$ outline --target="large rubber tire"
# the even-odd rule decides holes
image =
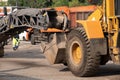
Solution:
[[[31,34],[31,44],[33,45],[37,44],[35,42],[34,34]]]
[[[78,28],[73,30],[68,34],[68,38],[67,36],[68,40],[66,46],[66,58],[68,66],[68,67],[74,75],[84,77],[90,76],[94,76],[99,66],[100,60],[100,55],[96,53],[92,53],[92,50],[91,52],[90,47],[93,45],[90,45],[90,41],[89,41],[83,28]]]
[[[4,47],[0,47],[0,58],[4,57]]]

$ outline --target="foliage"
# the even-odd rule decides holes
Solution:
[[[16,0],[8,0],[8,5],[11,6],[15,6],[16,4]]]
[[[68,0],[53,0],[52,5],[53,7],[64,6],[69,6]]]
[[[49,1],[45,0],[8,0],[8,5],[11,6],[16,6],[16,2],[17,4],[17,6],[24,6],[37,8],[48,7],[49,7],[51,3]]]
[[[13,0],[8,0],[8,5],[15,6],[16,5],[16,1],[17,1],[18,6],[24,6],[38,8],[48,7],[52,7],[65,6],[69,6],[70,7],[84,5],[88,5],[87,0]]]
[[[0,2],[0,6],[5,6],[6,4],[6,2]]]
[[[88,5],[87,0],[53,0],[52,6],[56,7],[57,6],[66,6],[73,7],[83,5]]]
[[[79,6],[80,4],[81,3],[77,0],[73,0],[69,2],[69,6],[72,7]]]

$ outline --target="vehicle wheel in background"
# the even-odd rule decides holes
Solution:
[[[4,47],[2,47],[4,46],[0,47],[0,58],[4,57]]]
[[[31,44],[34,45],[35,45],[35,41],[34,34],[31,34]]]

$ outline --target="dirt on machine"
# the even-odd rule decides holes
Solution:
[[[78,15],[78,19],[74,19],[76,23],[76,27],[71,27],[70,25],[72,21],[72,19],[70,22],[70,17],[72,14],[68,16],[69,13],[67,13],[63,11],[59,11],[55,9],[39,9],[31,8],[21,9],[14,12],[8,15],[0,20],[0,54],[4,54],[4,44],[3,46],[4,41],[21,32],[29,28],[32,28],[36,34],[39,34],[40,40],[41,49],[50,63],[53,64],[57,64],[62,63],[66,65],[74,75],[83,77],[90,76],[94,76],[98,70],[98,69],[100,65],[104,65],[110,60],[114,62],[112,63],[119,64],[120,64],[120,34],[119,30],[120,26],[120,8],[119,10],[120,4],[120,0],[98,0],[101,1],[95,0],[88,0],[90,3],[96,5],[96,9],[90,14],[88,16],[86,20],[80,20]]]

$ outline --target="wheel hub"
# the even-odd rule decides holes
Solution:
[[[81,46],[77,43],[73,43],[72,50],[72,55],[73,61],[75,64],[79,64],[81,62],[82,56],[82,50]]]

